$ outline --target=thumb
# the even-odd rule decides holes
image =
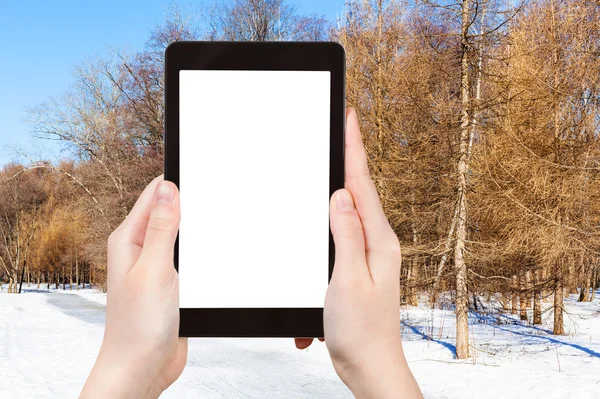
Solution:
[[[364,232],[360,218],[354,204],[354,200],[350,191],[346,189],[340,189],[334,193],[330,202],[330,223],[335,246],[335,256],[334,275],[342,275],[346,277],[364,277],[364,274],[368,275],[368,269],[366,261]]]
[[[154,262],[159,259],[161,264],[166,261],[172,266],[174,251],[174,246],[179,227],[180,217],[179,193],[175,184],[169,181],[160,181],[156,187],[146,229],[142,251],[140,255],[140,259],[144,264],[148,260]]]

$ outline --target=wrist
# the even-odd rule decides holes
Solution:
[[[375,398],[379,399],[416,398],[422,398],[422,395],[408,365],[401,349],[399,352],[387,351],[377,355],[373,353],[371,356],[360,361],[333,361],[334,367],[339,376],[352,392],[357,399],[368,399]]]
[[[151,363],[138,360],[125,356],[118,356],[115,352],[102,348],[82,391],[81,398],[103,398],[107,397],[116,398],[157,398],[162,394],[163,390],[158,383],[152,371],[153,368]]]

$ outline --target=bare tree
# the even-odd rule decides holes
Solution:
[[[210,27],[209,36],[211,40],[248,41],[272,41],[291,40],[294,36],[296,26],[296,10],[293,6],[285,4],[283,0],[242,0],[226,1],[218,0],[208,12],[208,22]]]

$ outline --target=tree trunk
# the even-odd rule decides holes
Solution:
[[[520,320],[524,321],[528,321],[527,310],[527,298],[525,282],[523,273],[521,273],[519,277],[519,312]]]
[[[461,58],[461,119],[459,149],[459,157],[457,167],[457,200],[458,212],[456,222],[456,235],[454,245],[454,264],[456,276],[456,358],[461,359],[469,358],[468,315],[469,300],[467,286],[468,272],[464,256],[465,244],[467,237],[467,163],[469,138],[469,108],[470,104],[469,83],[469,64],[468,60],[469,48],[470,0],[463,0],[462,5],[461,38],[460,54]]]
[[[527,308],[532,308],[532,298],[533,300],[532,291],[533,284],[532,279],[532,271],[528,270],[525,275],[526,291],[527,289],[526,296],[526,302]]]
[[[593,302],[594,301],[597,287],[597,283],[598,279],[597,269],[594,269],[592,273],[592,277],[591,281],[592,291],[589,300],[589,302]]]
[[[540,298],[541,294],[539,290],[535,290],[533,294],[533,302],[534,300],[533,309],[533,324],[542,324],[541,311],[541,303]]]
[[[410,278],[407,281],[408,286],[409,290],[408,300],[408,304],[412,306],[418,306],[417,283],[419,277],[419,273],[418,266],[414,258],[410,260],[409,273]],[[415,247],[418,245],[419,235],[416,227],[414,223],[416,219],[416,214],[413,204],[410,208],[411,214],[411,224],[412,242]],[[414,196],[410,201],[414,202]]]
[[[467,268],[463,254],[466,237],[466,230],[465,221],[464,219],[458,223],[454,254],[454,259],[456,274],[456,357],[460,359],[469,358],[468,333],[468,309],[469,303],[467,287]],[[462,205],[464,212],[460,212],[466,217],[466,207]],[[463,196],[461,201],[465,202]]]
[[[517,282],[517,277],[513,275],[511,281],[511,314],[516,314],[517,312],[517,285],[516,280]]]
[[[477,301],[478,301],[477,296],[477,294],[473,293],[472,296],[473,305],[473,309],[477,312],[479,312],[479,307]]]
[[[416,286],[416,282],[418,278],[418,271],[414,260],[411,260],[410,265],[410,275],[409,273],[410,278],[408,281],[408,287],[409,291],[408,300],[408,304],[412,306],[418,306],[418,300]]]
[[[406,268],[406,277],[404,286],[402,287],[401,294],[401,302],[404,304],[408,304],[410,292],[409,291],[409,286],[411,279],[412,268],[410,265],[410,261],[409,263],[409,267]]]
[[[557,271],[555,276],[554,293],[554,318],[553,335],[564,335],[563,310],[564,306],[563,299],[563,287],[562,283],[561,278]]]
[[[440,260],[436,273],[432,290],[432,307],[433,309],[437,300],[440,281],[448,256],[452,249],[453,240],[455,236],[456,221],[458,217],[458,212],[459,210],[458,203],[455,206],[454,213],[445,243],[444,252]]]
[[[541,313],[541,291],[538,285],[541,280],[541,274],[539,270],[533,272],[533,314],[533,325],[542,324]]]
[[[502,293],[501,297],[502,303],[503,312],[507,312],[509,311],[509,307],[510,295],[506,293]]]
[[[541,294],[540,290],[536,289],[533,293],[533,324],[542,324],[541,313],[541,302],[540,300]]]
[[[517,304],[518,296],[516,292],[517,291],[513,291],[511,299],[511,314],[517,314],[517,309],[518,305]]]
[[[79,290],[80,279],[79,270],[78,259],[77,255],[77,251],[75,251],[75,266],[76,284],[76,290]]]
[[[22,287],[25,276],[25,270],[27,266],[26,257],[25,258],[24,263],[22,268],[21,269],[21,273],[19,285],[18,292],[20,294],[22,290]],[[16,290],[16,287],[15,288]]]
[[[589,274],[585,273],[583,274],[581,289],[578,301],[581,302],[588,302],[589,300],[589,292],[591,280],[591,276]]]

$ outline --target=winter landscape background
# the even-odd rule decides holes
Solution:
[[[335,41],[346,49],[346,106],[356,108],[371,175],[390,223],[401,244],[403,257],[398,290],[406,356],[427,398],[527,398],[600,397],[600,2],[587,0],[227,0],[143,0],[90,2],[4,2],[0,14],[0,51],[0,248],[0,397],[75,397],[92,365],[102,338],[106,281],[106,244],[109,234],[121,223],[145,186],[163,171],[164,139],[164,48],[179,40],[272,41]],[[188,368],[164,397],[222,397],[325,398],[350,396],[331,368],[324,343],[316,343],[306,351],[298,351],[289,339],[196,339],[191,341]]]

